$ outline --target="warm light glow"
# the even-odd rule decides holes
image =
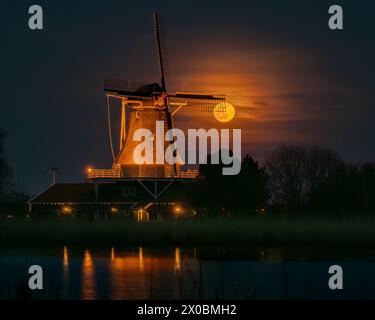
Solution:
[[[64,269],[68,267],[69,263],[69,259],[67,247],[65,246],[64,245],[63,252],[63,261]]]
[[[143,248],[141,247],[139,247],[138,257],[139,259],[139,266],[140,270],[143,270],[144,268],[143,251]]]
[[[137,220],[138,222],[143,220],[143,210],[142,209],[138,209],[137,212]]]
[[[96,288],[95,275],[94,264],[92,256],[89,250],[85,250],[84,253],[82,267],[82,281],[81,285],[82,289],[81,295],[81,299],[85,300],[88,299],[95,299],[96,297]]]
[[[139,222],[141,221],[145,221],[143,220],[148,221],[149,219],[149,214],[146,210],[142,209],[138,209],[136,212],[137,217],[137,221]]]
[[[224,102],[217,104],[214,109],[214,115],[216,119],[217,120],[221,122],[228,122],[232,120],[234,118],[235,114],[235,109],[233,105],[227,102]]]
[[[63,273],[64,285],[69,286],[69,254],[68,250],[66,246],[64,246],[63,249]]]
[[[267,211],[266,208],[258,208],[257,211],[259,214],[264,215],[268,212]]]
[[[180,271],[181,267],[181,259],[180,250],[177,246],[175,249],[175,269],[176,271]]]
[[[154,299],[157,295],[159,290],[164,288],[159,286],[161,277],[165,280],[168,286],[171,286],[176,293],[180,290],[193,286],[193,284],[188,283],[182,287],[183,273],[190,272],[195,273],[199,268],[199,260],[194,260],[192,256],[185,255],[181,248],[176,247],[167,256],[155,254],[151,252],[147,253],[142,247],[138,247],[137,252],[129,251],[116,251],[115,258],[110,260],[108,272],[108,294],[109,298],[114,300],[145,299]],[[187,270],[183,271],[186,264],[188,266]],[[178,277],[176,282],[176,274]]]
[[[91,167],[87,167],[86,170],[87,174],[91,174],[93,172],[93,168]]]
[[[113,207],[111,209],[112,214],[113,213],[118,213],[119,210],[117,209],[119,208]]]
[[[174,210],[176,214],[180,214],[182,210],[181,207],[177,206],[174,208]]]
[[[67,215],[72,213],[72,208],[69,206],[64,206],[62,209],[62,213]]]

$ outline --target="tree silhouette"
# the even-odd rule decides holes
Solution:
[[[330,214],[336,216],[348,215],[352,216],[370,214],[375,207],[375,163],[360,164],[346,163],[331,148],[320,146],[281,146],[271,154],[266,163],[267,171],[270,177],[270,190],[272,195],[271,199],[273,204],[289,213],[306,212],[325,215]]]
[[[4,130],[0,128],[0,202],[4,202],[6,197],[10,190],[11,184],[12,174],[12,170],[5,158],[4,152],[4,141],[6,137],[5,131]]]
[[[375,203],[374,199],[375,195],[375,163],[367,163],[365,164],[346,164],[341,167],[333,178],[326,181],[320,188],[320,193],[319,204],[322,209],[327,209],[336,214],[343,214],[352,216],[361,215],[367,215],[372,214],[375,207]]]
[[[298,208],[300,208],[303,202],[306,170],[306,162],[307,154],[304,147],[296,146],[284,146],[279,147],[274,151],[266,162],[267,171],[270,177],[270,187],[272,191],[272,200],[283,207],[286,212],[291,212]]]
[[[200,166],[200,175],[201,181],[193,187],[190,197],[194,205],[204,211],[217,215],[218,212],[225,215],[230,215],[247,214],[255,213],[255,209],[261,206],[264,206],[268,198],[268,188],[267,190],[268,177],[264,168],[260,168],[259,164],[248,155],[242,159],[240,174],[236,175],[223,175],[222,170],[224,164],[210,164],[210,156],[206,164]]]
[[[300,211],[305,208],[316,209],[327,209],[340,208],[337,204],[336,197],[342,197],[337,194],[339,189],[342,196],[348,192],[346,184],[348,169],[337,153],[328,147],[312,145],[313,146],[282,146],[272,153],[271,157],[266,161],[267,170],[270,176],[270,186],[274,203],[281,205],[286,212]]]
[[[241,173],[234,177],[234,184],[235,194],[232,200],[232,204],[237,210],[254,212],[257,208],[265,206],[269,197],[268,182],[269,178],[264,168],[260,167],[258,162],[257,162],[248,154],[242,160]]]
[[[339,186],[334,186],[338,181],[339,177],[345,169],[345,163],[340,158],[337,153],[328,147],[316,146],[306,147],[306,155],[307,153],[305,168],[305,184],[307,204],[310,208],[317,209],[332,209],[332,191]]]

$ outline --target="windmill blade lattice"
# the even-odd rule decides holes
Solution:
[[[225,99],[225,95],[215,95],[195,93],[186,93],[178,92],[174,95],[168,95],[170,103],[174,105],[180,104],[187,108],[192,108],[196,111],[207,112],[211,112],[214,110],[220,112],[226,112]]]
[[[104,79],[104,92],[114,94],[121,96],[128,97],[152,97],[154,93],[152,91],[143,89],[148,86],[145,82],[136,81],[132,80],[114,79]]]

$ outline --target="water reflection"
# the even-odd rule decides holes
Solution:
[[[177,247],[175,250],[175,269],[176,271],[180,271],[181,267],[181,262],[180,249]]]
[[[135,297],[139,297],[139,292],[143,292],[146,290],[147,282],[147,277],[143,274],[144,264],[142,246],[138,250],[138,254],[129,254],[124,256],[120,253],[117,253],[113,247],[111,251],[111,260],[109,268],[109,295],[111,299],[131,299]]]
[[[143,253],[143,248],[141,247],[139,247],[139,269],[142,271],[144,268]]]
[[[118,253],[112,256],[109,271],[109,282],[110,299],[140,299],[152,296],[155,283],[154,274],[154,268],[159,271],[163,269],[163,265],[166,264],[172,260],[170,257],[157,259],[151,256],[145,256],[142,247],[138,247],[138,252],[132,252]]]
[[[69,261],[69,259],[68,250],[66,246],[64,246],[63,251],[63,259],[64,275],[64,279],[67,279],[68,277]]]
[[[356,258],[354,253],[344,250],[344,255],[340,256],[338,248],[326,252],[324,248],[294,250],[265,248],[240,250],[236,248],[226,249],[218,248],[158,248],[140,247],[125,250],[117,247],[83,250],[78,248],[64,247],[51,252],[21,255],[0,255],[0,266],[5,265],[10,272],[0,274],[0,280],[9,284],[14,291],[25,271],[25,261],[31,261],[43,265],[43,269],[55,271],[53,276],[45,280],[46,289],[42,293],[32,293],[33,298],[54,299],[58,297],[64,299],[204,299],[278,299],[351,298],[375,298],[375,272],[375,258],[370,253]],[[327,271],[330,264],[341,264],[345,270],[347,289],[342,293],[327,291]],[[9,295],[7,287],[0,287],[0,299],[7,299]],[[46,263],[44,255],[49,257]]]
[[[86,300],[91,299],[95,299],[96,297],[96,290],[95,273],[93,259],[89,250],[85,250],[84,252],[82,268],[82,272],[81,295],[81,299]]]
[[[111,249],[111,260],[114,260],[115,258],[115,249],[113,246]]]
[[[69,254],[68,250],[66,246],[64,246],[63,249],[63,278],[62,295],[68,297],[69,295],[70,284],[69,277]]]

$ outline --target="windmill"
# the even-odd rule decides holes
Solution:
[[[87,176],[88,179],[162,179],[194,179],[198,174],[197,170],[182,171],[179,165],[159,164],[137,164],[133,158],[134,148],[140,143],[133,140],[133,135],[136,130],[142,128],[148,128],[156,137],[155,125],[156,121],[164,121],[163,140],[167,131],[174,128],[174,117],[181,108],[187,108],[194,112],[225,112],[225,96],[220,94],[215,95],[202,93],[186,92],[167,92],[166,70],[165,41],[161,27],[160,20],[157,14],[153,14],[153,24],[157,50],[157,55],[160,74],[160,83],[142,83],[130,80],[106,79],[103,83],[107,101],[108,122],[110,143],[113,162],[112,169],[91,169]],[[118,152],[115,152],[112,137],[110,103],[113,98],[121,102],[121,111],[120,134]],[[174,140],[172,133],[169,144],[173,144]],[[154,160],[156,156],[156,148],[154,148]]]
[[[49,162],[47,162],[47,163],[49,167],[48,175],[52,177],[52,185],[55,185],[57,180],[56,177],[57,179],[57,175],[59,172],[59,170],[56,164],[54,165]]]

